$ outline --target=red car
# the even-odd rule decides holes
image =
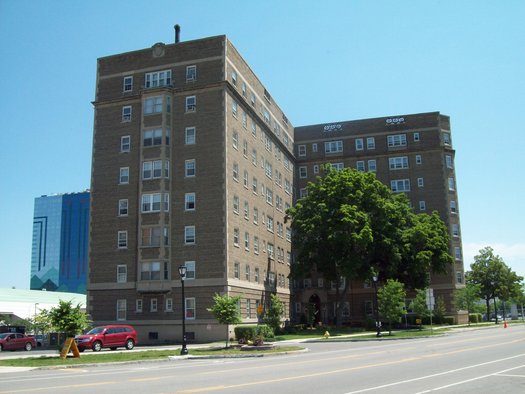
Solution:
[[[94,328],[84,335],[79,335],[75,336],[75,341],[79,351],[82,352],[86,349],[91,349],[94,351],[99,351],[103,348],[109,348],[114,351],[118,347],[124,347],[129,350],[133,349],[137,341],[137,334],[134,328],[128,325],[108,325]]]
[[[10,351],[19,350],[24,350],[29,351],[37,346],[36,341],[34,337],[30,337],[23,334],[17,333],[2,333],[0,336],[0,351],[7,350],[12,350]]]

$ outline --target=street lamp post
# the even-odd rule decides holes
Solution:
[[[188,353],[187,345],[186,341],[185,318],[185,302],[184,285],[186,274],[186,270],[187,270],[186,266],[182,265],[178,268],[181,280],[182,290],[182,346],[181,350],[180,355],[187,355]]]
[[[376,337],[381,337],[381,324],[379,318],[379,310],[378,301],[377,284],[378,278],[375,274],[372,278],[373,279],[375,295],[375,312],[376,328],[377,332],[376,333]]]

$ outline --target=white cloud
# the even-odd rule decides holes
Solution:
[[[493,244],[489,243],[464,243],[463,245],[464,267],[466,271],[470,270],[470,266],[474,261],[474,257],[479,254],[480,250],[488,246],[492,247],[494,254],[499,255],[505,263],[508,266],[519,275],[525,277],[525,243],[508,244],[498,243]]]

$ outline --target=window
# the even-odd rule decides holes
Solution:
[[[457,212],[457,208],[456,201],[452,201],[454,200],[450,201],[450,211],[452,214],[456,214]]]
[[[162,144],[162,129],[155,129],[151,130],[146,130],[144,131],[143,142],[144,147],[160,145]]]
[[[298,155],[299,157],[303,157],[306,156],[306,145],[299,145],[298,148]]]
[[[452,224],[452,233],[453,237],[459,237],[459,224]]]
[[[246,84],[243,80],[242,87],[242,93],[243,97],[246,97]]]
[[[271,205],[273,205],[273,192],[270,188],[266,188],[266,202]]]
[[[239,245],[239,236],[240,238],[239,232],[239,228],[234,228],[233,233],[233,242],[234,246],[238,247]]]
[[[141,313],[143,310],[143,300],[141,299],[136,299],[136,311],[137,313]]]
[[[273,218],[271,216],[267,216],[267,230],[273,233],[274,229],[273,222]]]
[[[269,161],[265,160],[265,173],[268,178],[272,179],[273,171],[273,167],[272,165]]]
[[[250,237],[248,232],[245,232],[244,235],[244,242],[245,250],[249,251]]]
[[[260,273],[259,268],[255,268],[254,273],[254,281],[257,283],[259,283]]]
[[[291,229],[288,227],[287,226],[285,231],[286,233],[286,240],[290,242],[291,242]]]
[[[239,197],[236,195],[234,195],[233,198],[233,212],[237,214],[239,213]]]
[[[184,234],[185,244],[188,245],[192,245],[196,243],[196,233],[195,226],[185,226],[184,230]]]
[[[157,309],[158,305],[157,298],[153,298],[151,299],[150,300],[150,312],[157,312]]]
[[[125,106],[123,107],[122,108],[122,122],[130,122],[132,118],[132,107],[130,106]]]
[[[195,112],[196,110],[196,96],[187,96],[185,100],[185,111],[188,112]]]
[[[197,69],[196,65],[191,65],[186,67],[186,82],[192,82],[196,80],[197,78]]]
[[[462,258],[461,252],[461,248],[459,247],[454,247],[454,251],[455,259],[457,260],[461,260]]]
[[[195,209],[196,202],[195,199],[195,193],[193,192],[189,193],[185,193],[185,211],[194,211]]]
[[[196,174],[196,164],[195,159],[191,159],[189,160],[185,160],[185,177],[194,177]]]
[[[426,202],[424,201],[419,201],[419,210],[421,211],[425,211],[426,209]]]
[[[172,312],[173,310],[173,299],[171,298],[166,298],[165,303],[165,311],[168,312]]]
[[[127,266],[125,265],[118,265],[117,268],[117,283],[126,283],[127,281]]]
[[[156,160],[154,161],[149,161],[143,162],[143,166],[142,177],[143,180],[156,179],[161,178],[163,174],[162,175],[162,170],[163,164],[162,160]],[[165,170],[164,174],[165,178],[168,178],[169,172],[169,161],[167,161],[165,166]]]
[[[274,259],[274,246],[273,244],[268,242],[267,246],[267,250],[268,256],[270,259]]]
[[[415,142],[419,142],[420,140],[420,133],[418,132],[414,132],[413,135],[413,139]]]
[[[258,222],[258,209],[259,208],[255,207],[253,209],[253,220],[254,224],[257,224]]]
[[[244,203],[244,218],[248,220],[249,218],[249,205],[248,201],[245,200]]]
[[[127,216],[128,214],[128,199],[120,199],[118,203],[118,216]]]
[[[239,167],[237,162],[234,162],[232,168],[232,175],[234,180],[238,181],[239,171]]]
[[[325,153],[335,153],[342,152],[343,150],[343,142],[340,140],[338,141],[325,142]]]
[[[163,71],[148,73],[145,76],[145,87],[148,88],[164,86],[171,84],[171,70],[165,70]]]
[[[318,152],[318,144],[316,143],[312,143],[312,152]]]
[[[244,170],[243,175],[243,186],[247,189],[248,189],[249,179],[248,171],[246,170]]]
[[[238,132],[235,130],[233,130],[232,133],[232,144],[235,149],[238,149]]]
[[[252,300],[248,299],[246,301],[246,318],[250,319],[252,317],[251,308],[251,301]]]
[[[391,135],[387,136],[387,143],[389,148],[406,146],[406,134],[400,134],[398,135]]]
[[[368,150],[372,150],[375,149],[375,138],[373,137],[369,137],[366,139],[367,143],[367,148]]]
[[[464,281],[463,276],[463,272],[459,271],[457,271],[456,274],[456,282],[459,284],[463,284]]]
[[[443,133],[443,144],[446,145],[450,145],[451,143],[450,138],[450,134],[448,133]]]
[[[131,92],[133,89],[133,77],[131,76],[125,76],[123,80],[123,92]]]
[[[243,143],[243,155],[246,159],[248,156],[248,143],[244,138]]]
[[[415,158],[416,159],[416,163],[417,165],[421,165],[422,163],[422,159],[421,155],[416,155]]]
[[[424,187],[424,179],[422,178],[417,178],[417,184],[419,188]]]
[[[340,170],[344,168],[344,163],[330,163],[331,168],[335,170]]]
[[[191,297],[193,298],[186,298],[185,301],[185,315],[186,319],[194,320],[196,316],[196,303],[195,298]]]
[[[363,161],[357,161],[356,163],[356,167],[357,171],[361,171],[364,172],[365,170],[365,162]]]
[[[130,152],[130,136],[122,136],[121,138],[120,151],[121,153],[125,153]]]
[[[196,143],[196,131],[195,127],[186,127],[185,130],[185,144],[188,145],[192,145]]]
[[[234,265],[234,276],[236,279],[240,279],[240,264],[239,262],[235,262]]]
[[[306,197],[308,194],[308,192],[306,188],[300,188],[299,193],[300,198]]]
[[[448,179],[448,188],[450,191],[454,191],[455,189],[455,185],[454,178],[450,177]]]
[[[252,190],[254,194],[257,194],[258,186],[258,182],[256,177],[253,177],[252,180]]]
[[[389,166],[390,170],[406,169],[409,168],[408,161],[408,157],[406,156],[402,156],[404,157],[393,157],[389,158]]]
[[[302,178],[302,179],[307,178],[307,167],[305,166],[300,166],[299,169],[299,177]]]
[[[446,167],[449,169],[453,169],[453,163],[452,156],[448,155],[445,156],[446,163]]]
[[[254,92],[251,92],[250,97],[251,104],[254,108],[255,107],[256,101],[256,97]]]
[[[140,275],[140,279],[145,281],[154,280],[160,280],[161,278],[160,272],[161,268],[161,263],[157,261],[153,262],[145,262],[141,263],[140,267],[141,271]]]
[[[247,114],[244,110],[242,116],[242,124],[245,129],[247,128]]]
[[[314,174],[318,174],[319,172],[319,165],[314,165],[313,168],[313,172]]]
[[[409,179],[400,179],[398,180],[392,180],[391,183],[391,190],[394,192],[406,192],[410,191],[410,183]]]
[[[364,149],[363,140],[362,138],[357,138],[355,141],[355,147],[356,151],[360,151]]]
[[[368,160],[368,170],[371,172],[376,172],[377,170],[377,164],[375,159],[371,159],[373,160]]]
[[[234,70],[232,70],[231,75],[232,84],[236,86],[237,84],[237,72]]]
[[[257,236],[254,236],[253,242],[253,246],[254,252],[255,254],[259,254],[259,240]]]
[[[169,193],[154,193],[150,194],[142,194],[142,213],[157,212],[161,212],[161,206],[165,212],[169,211]]]
[[[157,96],[153,97],[150,97],[145,99],[144,104],[144,114],[148,114],[161,113],[162,111],[163,100],[163,96]]]
[[[193,280],[196,278],[195,261],[185,261],[184,264],[185,267],[186,265],[186,280]]]
[[[117,309],[116,320],[121,320],[119,321],[126,320],[127,304],[127,300],[125,299],[120,299],[118,300],[117,301]]]
[[[127,231],[118,231],[118,248],[121,249],[126,249],[128,245],[128,235]]]
[[[141,246],[146,247],[156,247],[160,246],[161,242],[161,234],[162,236],[163,244],[168,246],[169,242],[169,229],[167,226],[163,227],[158,226],[154,227],[143,227],[142,229]]]
[[[236,100],[233,100],[232,103],[232,115],[235,117],[237,117],[238,111],[238,104]]]

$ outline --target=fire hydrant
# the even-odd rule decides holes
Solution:
[[[324,336],[325,339],[328,339],[330,337],[330,333],[327,331],[325,331]]]

